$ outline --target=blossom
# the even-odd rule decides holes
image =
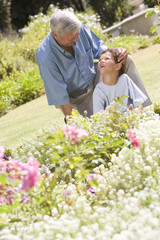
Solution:
[[[27,191],[35,185],[38,179],[39,175],[39,163],[36,161],[29,161],[28,164],[27,163],[24,167],[24,170],[28,171],[27,172],[27,173],[22,179],[22,189],[26,190]]]
[[[5,147],[4,146],[0,146],[0,159],[4,157],[5,149]]]
[[[64,194],[63,196],[65,197],[71,194],[71,190],[67,190]]]
[[[95,195],[95,191],[94,187],[91,186],[85,191],[91,193],[94,195]]]
[[[11,204],[13,201],[15,197],[15,193],[20,192],[23,188],[23,190],[27,191],[35,185],[38,179],[39,175],[39,162],[35,161],[34,162],[34,157],[30,157],[27,163],[22,162],[18,160],[11,159],[7,160],[3,159],[0,159],[0,176],[4,176],[4,180],[0,182],[0,203],[2,203]],[[18,181],[15,187],[14,185],[14,180],[18,180]],[[5,149],[6,148],[1,148],[1,152],[4,153]],[[24,202],[28,201],[25,198]]]
[[[26,203],[31,199],[27,196],[23,196],[22,200],[23,198],[23,203]]]
[[[131,29],[129,30],[131,33],[135,33],[135,29]]]
[[[139,140],[137,138],[136,134],[133,129],[128,129],[127,132],[127,134],[134,148],[135,149],[139,147]]]
[[[86,176],[87,182],[94,180],[97,180],[98,177],[99,176],[93,173],[90,173],[90,174]]]
[[[74,124],[73,124],[71,125],[70,125],[66,127],[65,126],[62,130],[65,135],[66,138],[69,139],[71,144],[73,144],[77,145],[81,138],[87,137],[88,135],[88,133],[83,129],[76,128],[78,127]]]

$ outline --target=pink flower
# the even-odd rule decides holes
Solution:
[[[26,170],[27,174],[22,178],[22,189],[26,190],[27,191],[35,185],[38,180],[39,174],[39,162],[35,161],[30,161],[25,165],[23,170]]]
[[[86,176],[87,182],[89,182],[93,180],[97,180],[98,176],[96,174],[92,173],[90,173],[90,174]]]
[[[63,196],[65,197],[71,194],[71,190],[67,190],[64,194]]]
[[[88,192],[89,192],[93,194],[94,196],[95,194],[95,189],[91,186],[85,191]]]
[[[63,128],[62,130],[65,135],[66,138],[69,139],[71,144],[73,144],[77,145],[81,138],[87,137],[88,135],[88,133],[83,129],[78,129],[76,125],[74,124]]]
[[[13,201],[17,192],[23,193],[22,189],[26,191],[27,191],[35,185],[38,180],[39,174],[39,162],[35,161],[33,156],[29,158],[27,163],[12,159],[7,160],[3,158],[5,150],[5,147],[0,146],[0,157],[1,155],[0,162],[0,176],[2,175],[3,176],[4,174],[4,181],[0,181],[0,203],[11,204]],[[23,202],[27,202],[29,198],[23,198]],[[18,180],[16,186],[13,183],[15,182],[12,180]]]
[[[4,146],[0,146],[0,158],[1,160],[4,156],[5,151],[5,147]]]
[[[134,148],[135,149],[139,147],[139,141],[136,136],[136,134],[133,129],[128,129],[127,132],[127,134],[132,144],[132,145]]]
[[[23,196],[22,200],[23,198],[23,203],[25,203],[29,202],[30,198],[27,196]]]

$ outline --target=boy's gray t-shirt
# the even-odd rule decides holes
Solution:
[[[129,96],[122,99],[124,103],[123,102],[123,106],[128,107],[131,103],[135,106],[133,107],[137,107],[143,103],[147,100],[147,98],[143,93],[135,84],[127,74],[122,74],[118,79],[118,80],[117,84],[113,85],[107,85],[102,82],[101,82],[97,84],[93,94],[93,109],[94,115],[102,110],[106,110],[104,109],[112,102],[115,97],[119,98],[124,95]]]

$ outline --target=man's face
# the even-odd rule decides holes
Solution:
[[[106,73],[111,73],[115,71],[115,68],[116,64],[112,55],[110,52],[105,52],[107,53],[102,54],[99,60],[98,64],[98,68],[100,72],[102,75]]]
[[[78,41],[78,36],[80,32],[79,32],[75,34],[66,33],[62,35],[57,35],[57,34],[53,32],[53,34],[52,34],[55,39],[60,46],[63,47],[69,47],[73,45],[73,43]]]

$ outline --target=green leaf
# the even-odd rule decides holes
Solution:
[[[8,224],[4,222],[0,222],[0,230],[4,227],[8,226],[6,225]]]
[[[76,166],[75,165],[71,163],[72,164],[69,164],[70,169],[72,169]]]
[[[145,17],[152,17],[155,13],[155,11],[154,10],[150,10],[146,12]]]
[[[23,220],[16,218],[11,219],[9,222],[12,223],[17,222],[21,222]]]
[[[82,161],[82,157],[79,157],[76,156],[72,157],[73,162],[76,164],[81,162]]]
[[[95,179],[91,179],[93,180],[89,181],[90,186],[98,187],[98,184],[96,180]]]
[[[156,31],[156,26],[154,26],[150,28],[150,32],[153,33]]]
[[[8,178],[4,175],[0,175],[0,181],[1,185],[5,185],[6,183],[6,178]]]
[[[5,206],[0,206],[0,213],[8,213],[13,212],[11,211],[15,208],[11,205],[3,205]]]
[[[128,98],[130,96],[126,95],[122,95],[119,99]]]

